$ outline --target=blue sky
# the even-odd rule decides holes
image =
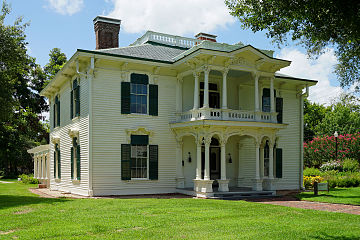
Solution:
[[[190,37],[201,31],[217,35],[218,42],[233,43],[242,42],[258,48],[275,50],[275,56],[293,61],[291,66],[280,71],[293,76],[319,80],[318,86],[311,88],[311,94],[310,99],[317,102],[328,104],[332,98],[342,92],[333,72],[333,66],[337,61],[332,49],[315,61],[307,59],[305,51],[302,47],[291,44],[280,49],[273,45],[263,32],[255,34],[248,30],[243,30],[237,20],[229,15],[223,0],[170,0],[99,0],[95,1],[85,0],[7,0],[11,5],[12,11],[6,20],[6,24],[12,24],[17,17],[24,16],[24,22],[30,22],[30,26],[26,30],[29,54],[37,59],[37,62],[43,66],[47,63],[50,49],[58,47],[70,58],[78,48],[91,50],[95,48],[95,37],[92,20],[98,15],[114,17],[122,20],[120,35],[120,46],[126,46],[133,42],[147,30],[150,30]]]

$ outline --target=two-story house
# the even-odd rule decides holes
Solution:
[[[93,19],[96,36],[96,50],[78,50],[41,93],[49,99],[51,124],[49,169],[50,188],[88,196],[168,193],[182,192],[204,197],[212,196],[215,191],[226,192],[234,188],[260,191],[289,190],[300,189],[302,185],[303,153],[303,99],[307,96],[309,87],[315,85],[317,81],[292,77],[277,73],[280,69],[290,65],[290,61],[274,58],[272,51],[258,49],[250,45],[218,43],[214,35],[199,33],[194,39],[149,31],[128,47],[118,47],[120,20],[100,16]]]

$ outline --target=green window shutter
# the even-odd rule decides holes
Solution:
[[[74,149],[75,148],[71,147],[71,179],[75,178],[74,177],[74,163],[73,165],[74,157]]]
[[[75,90],[75,116],[77,116],[75,117],[80,116],[80,86],[77,86]]]
[[[130,82],[121,82],[121,113],[124,114],[130,114]]]
[[[58,148],[57,152],[57,156],[58,166],[58,177],[60,180],[61,176],[61,158],[60,151]]]
[[[276,148],[276,178],[282,178],[282,149],[280,148]]]
[[[158,85],[154,85],[150,84],[149,87],[149,115],[158,116]]]
[[[283,98],[276,98],[276,112],[278,113],[277,118],[277,122],[279,123],[283,123]]]
[[[77,158],[77,163],[76,161],[77,167],[77,180],[80,180],[81,178],[81,166],[80,162],[81,164],[80,157],[80,145],[77,145],[77,152],[76,150]]]
[[[149,145],[149,179],[152,180],[158,180],[158,145]]]
[[[131,145],[129,144],[122,144],[121,147],[121,179],[124,180],[131,180]]]
[[[74,92],[75,91],[71,90],[70,103],[70,117],[72,120],[74,116],[73,115],[73,109],[74,105],[73,107]]]
[[[56,151],[54,151],[54,178],[56,178]]]
[[[60,102],[58,102],[57,105],[57,116],[56,114],[57,118],[57,121],[56,126],[60,126]]]
[[[131,135],[131,145],[148,145],[149,139],[148,135]]]

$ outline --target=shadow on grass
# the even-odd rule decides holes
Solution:
[[[312,238],[310,239],[327,240],[350,240],[359,239],[359,237],[354,235],[354,236],[349,237],[345,236],[334,236],[327,234],[329,233],[323,233],[323,232],[318,235],[310,237]]]
[[[43,198],[35,196],[27,196],[7,195],[0,195],[0,210],[3,209],[14,207],[19,207],[27,205],[36,204],[49,204],[61,202],[71,201],[70,199],[48,198]]]

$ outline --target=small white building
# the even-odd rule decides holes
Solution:
[[[50,185],[50,161],[49,150],[50,146],[49,144],[47,145],[41,145],[28,150],[27,152],[31,154],[32,154],[34,162],[34,178],[39,180],[40,183],[46,185],[48,188]]]
[[[277,73],[282,68],[289,66],[291,62],[273,57],[273,51],[258,49],[250,45],[218,43],[214,35],[199,33],[195,39],[148,31],[128,47],[118,47],[119,20],[98,16],[94,21],[97,50],[78,50],[41,93],[49,99],[51,128],[50,137],[50,188],[88,196],[167,193],[183,192],[201,196],[211,196],[216,192],[226,192],[233,188],[263,191],[302,189],[303,149],[303,98],[307,96],[309,87],[315,85],[317,81],[292,77]]]

